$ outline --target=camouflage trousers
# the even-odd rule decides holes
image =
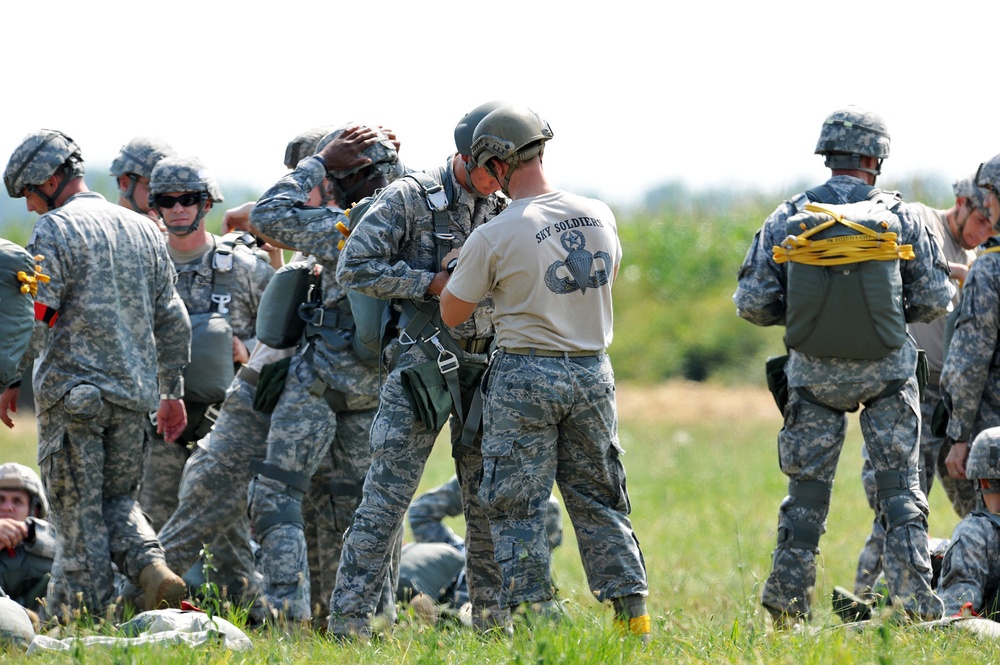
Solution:
[[[792,389],[785,411],[785,423],[778,437],[779,461],[782,472],[790,479],[789,494],[779,508],[777,546],[773,554],[772,569],[762,591],[762,604],[774,615],[808,616],[815,579],[819,537],[824,532],[835,471],[845,437],[847,422],[845,412],[854,410],[862,403],[868,403],[859,416],[862,432],[874,471],[894,483],[893,489],[886,488],[876,507],[876,518],[886,530],[883,560],[887,584],[896,607],[922,619],[935,619],[941,616],[941,602],[931,590],[931,567],[927,536],[927,504],[917,478],[920,422],[916,380],[912,378],[897,392],[882,396],[889,384],[876,380],[846,384],[824,384]]]
[[[639,543],[628,517],[630,507],[617,430],[614,374],[608,357],[546,358],[498,354],[490,367],[484,413],[484,474],[478,497],[486,506],[502,580],[500,605],[506,607],[553,598],[546,516],[554,482],[558,484],[568,515],[573,523],[590,589],[601,602],[648,592],[646,571]]]
[[[985,512],[976,511],[965,518],[956,526],[948,549],[943,560],[938,590],[944,605],[944,616],[953,616],[961,611],[966,603],[972,603],[972,610],[984,616],[995,614],[1000,608],[997,596],[1000,589],[1000,526]]]
[[[325,399],[309,389],[317,385],[318,377],[306,355],[299,354],[292,358],[282,394],[272,415],[267,440],[265,462],[271,470],[254,478],[250,487],[250,512],[257,539],[261,546],[265,598],[274,609],[295,621],[310,621],[312,585],[303,515],[303,501],[306,495],[305,487],[333,448],[335,456],[328,485],[341,492],[362,482],[368,456],[368,433],[374,414],[375,397],[342,393],[343,410],[334,411]],[[346,507],[326,514],[344,520],[351,511]],[[346,498],[351,506],[357,501],[356,496],[346,497],[331,494],[330,502]],[[328,570],[321,573],[328,581],[337,572]],[[319,552],[331,544],[319,542]],[[355,495],[356,488],[346,492]],[[328,537],[337,540],[335,532]]]
[[[933,485],[936,473],[956,513],[962,518],[980,506],[980,500],[973,481],[951,478],[945,465],[945,460],[950,450],[943,437],[937,437],[931,431],[930,425],[934,411],[941,398],[937,385],[927,385],[921,407],[920,461],[918,475],[920,489],[926,496]],[[856,594],[863,596],[870,594],[882,570],[882,552],[884,547],[885,533],[883,522],[876,518],[859,558],[854,587]],[[876,506],[876,477],[866,447],[862,446],[863,460],[862,481],[869,504],[874,510]]]
[[[363,634],[367,631],[389,568],[392,552],[401,541],[404,515],[418,487],[423,470],[439,432],[426,428],[415,416],[402,387],[400,377],[402,369],[427,360],[419,349],[414,348],[405,352],[381,388],[379,408],[371,431],[371,464],[364,482],[363,496],[352,525],[345,536],[336,586],[330,601],[329,631],[338,635]],[[485,628],[503,622],[505,614],[500,611],[497,598],[500,574],[493,557],[493,546],[488,521],[476,495],[482,475],[482,460],[477,450],[463,447],[457,457],[456,468],[462,491],[466,530],[466,569],[475,625]],[[453,415],[449,424],[453,440],[461,435],[461,426]]]
[[[50,409],[38,414],[39,462],[41,473],[51,505],[51,517],[56,530],[56,551],[47,598],[48,613],[57,615],[64,605],[73,608],[84,606],[92,613],[101,614],[114,602],[114,577],[112,561],[118,566],[119,571],[136,585],[141,571],[150,564],[164,560],[164,553],[136,498],[141,472],[142,445],[147,414],[123,408],[102,399],[99,389],[89,384],[79,384]]]
[[[250,462],[264,459],[270,416],[253,409],[254,386],[237,376],[223,402],[218,420],[210,434],[201,440],[183,469],[179,489],[178,506],[159,532],[168,565],[174,570],[185,571],[198,564],[201,550],[207,545],[215,568],[210,578],[221,586],[226,586],[229,595],[248,601],[259,593],[254,577],[255,569],[250,543],[249,519],[247,515],[247,487],[254,474],[250,470]]]
[[[191,450],[186,443],[172,442],[168,443],[156,432],[156,428],[147,421],[139,499],[151,525],[159,531],[177,508],[179,501],[179,487],[185,465],[191,454]]]

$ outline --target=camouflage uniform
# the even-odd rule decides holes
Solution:
[[[208,405],[185,400],[189,421],[184,435],[169,445],[153,429],[150,433],[144,460],[140,501],[152,525],[159,531],[178,506],[178,489],[184,467],[191,453],[190,446],[196,442],[211,425],[205,421]],[[229,311],[226,315],[235,337],[243,341],[249,351],[253,350],[256,340],[255,326],[257,310],[261,296],[274,272],[272,267],[243,244],[235,244],[232,253],[233,263],[229,291],[232,299],[225,305]],[[215,311],[216,305],[212,300],[214,279],[213,260],[220,238],[208,233],[208,251],[193,261],[182,263],[175,258],[174,263],[178,275],[176,290],[190,315]]]
[[[965,603],[970,603],[974,612],[983,613],[984,607],[1000,588],[1000,517],[981,510],[972,512],[957,525],[953,533],[950,546],[945,554],[937,591],[944,604],[944,616],[952,616],[961,612]],[[988,608],[994,611],[999,608]]]
[[[309,482],[333,447],[336,490],[330,499],[337,505],[336,520],[348,519],[355,507],[369,456],[367,438],[377,404],[378,370],[362,363],[350,348],[350,337],[331,329],[331,341],[323,334],[315,336],[292,358],[283,391],[272,416],[267,442],[266,468],[258,473],[251,486],[251,515],[263,553],[262,562],[267,600],[276,608],[299,622],[310,619],[311,579],[303,527],[302,501]],[[262,197],[251,213],[251,222],[265,234],[308,253],[326,267],[335,266],[339,257],[338,241],[344,237],[334,225],[347,219],[337,208],[308,209],[304,207],[310,191],[325,178],[325,168],[320,158],[302,160],[294,171],[284,177]],[[322,271],[322,308],[331,318],[347,295],[337,282],[332,268]],[[336,552],[337,541],[328,544]],[[340,532],[348,525],[336,524]]]
[[[1000,372],[996,368],[1000,353],[998,334],[1000,330],[1000,253],[989,252],[981,255],[971,266],[963,290],[961,307],[942,373],[941,386],[942,399],[949,412],[947,435],[951,441],[970,442],[983,430],[1000,425]]]
[[[876,361],[814,357],[792,350],[785,370],[791,395],[784,411],[785,423],[778,440],[780,469],[790,478],[789,494],[779,508],[778,545],[774,551],[772,571],[763,589],[762,602],[775,618],[809,616],[819,536],[823,533],[836,466],[844,439],[847,420],[845,413],[866,404],[859,418],[873,468],[886,485],[886,494],[878,500],[877,519],[888,525],[883,560],[890,591],[905,611],[926,618],[939,618],[941,605],[930,588],[931,568],[927,544],[927,504],[918,479],[920,417],[915,370],[918,352],[910,340],[903,347]],[[797,209],[787,201],[771,214],[756,235],[739,272],[739,284],[733,298],[740,316],[757,325],[785,325],[787,264],[775,263],[771,250],[788,236],[786,221]],[[921,224],[906,209],[898,210],[902,227],[898,243],[912,245],[916,259],[900,262],[903,287],[902,299],[907,322],[929,321],[943,314],[950,298],[947,264]],[[825,183],[843,203],[861,180],[847,176],[835,176]]]
[[[135,584],[145,566],[164,560],[162,550],[135,497],[140,480],[143,433],[148,412],[156,406],[158,394],[182,393],[182,370],[189,354],[190,328],[184,308],[173,287],[176,274],[156,226],[147,218],[105,201],[98,193],[84,192],[72,196],[60,207],[39,217],[27,248],[33,254],[42,254],[52,282],[40,288],[36,302],[45,309],[51,328],[37,321],[32,349],[42,351],[35,368],[34,384],[39,436],[39,464],[51,504],[58,545],[48,596],[49,611],[81,603],[94,612],[102,612],[112,602],[113,580],[111,561]],[[30,350],[24,361],[35,357]]]
[[[372,463],[365,479],[363,498],[345,539],[336,588],[331,598],[329,630],[340,635],[365,634],[389,563],[386,551],[400,537],[404,514],[417,489],[422,472],[439,431],[425,428],[414,412],[401,385],[402,371],[430,360],[417,344],[404,348],[394,339],[388,346],[385,357],[396,360],[381,389],[378,413],[371,431]],[[401,178],[387,187],[371,205],[345,246],[336,276],[344,286],[374,297],[423,300],[429,284],[439,270],[434,220],[421,185],[410,178]],[[474,614],[479,618],[498,609],[495,591],[499,582],[487,520],[475,495],[481,473],[480,452],[461,446],[456,463],[465,501],[467,564]],[[448,214],[453,246],[460,246],[474,229],[496,215],[502,207],[496,195],[478,199],[460,186],[453,174],[451,157],[443,168],[428,173],[450,193]],[[467,346],[474,340],[488,340],[493,335],[492,302],[488,297],[481,302],[470,321],[448,331],[455,340]],[[486,363],[486,354],[462,352],[461,363]],[[451,421],[453,448],[461,437],[462,427],[453,413]]]
[[[56,537],[53,527],[45,520],[29,517],[29,537],[16,547],[0,552],[0,587],[14,600],[24,607],[37,612],[41,610],[38,599],[44,599],[56,551]]]

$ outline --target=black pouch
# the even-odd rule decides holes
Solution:
[[[256,390],[254,396],[253,409],[259,412],[269,414],[273,412],[283,390],[290,363],[292,357],[288,357],[266,365],[260,371]]]
[[[942,438],[947,435],[947,429],[950,415],[943,400],[938,402],[933,412],[930,424],[930,431],[935,437]]]
[[[787,404],[789,395],[788,382],[785,370],[789,357],[788,355],[783,355],[769,358],[766,362],[765,367],[766,380],[768,388],[771,393],[780,412],[784,415],[784,409]]]
[[[924,399],[925,388],[929,381],[930,373],[929,363],[924,349],[918,349],[918,358],[916,368],[916,376],[918,387],[919,398],[922,403]]]

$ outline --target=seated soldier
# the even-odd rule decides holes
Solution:
[[[39,475],[28,467],[15,463],[0,464],[0,549],[0,585],[10,598],[27,609],[38,612],[40,602],[45,596],[55,551],[54,528],[43,519],[48,513],[48,502]]]
[[[944,603],[944,617],[965,614],[995,618],[999,610],[997,592],[1000,587],[1000,427],[993,427],[984,430],[976,436],[971,447],[966,465],[966,477],[976,481],[986,509],[973,511],[956,526],[948,549],[944,557],[937,592]]]
[[[437,611],[430,612],[430,605],[422,598],[416,602],[417,596],[425,596],[436,605],[444,605],[447,610],[472,610],[465,607],[469,602],[465,573],[465,544],[462,538],[443,522],[444,518],[462,515],[461,490],[457,476],[453,475],[445,484],[424,493],[414,499],[407,513],[407,519],[416,542],[405,544],[401,551],[399,580],[396,592],[398,601],[411,604],[416,612],[424,619],[437,616]],[[550,553],[562,543],[562,517],[560,504],[553,494],[549,500],[546,512],[546,528]]]

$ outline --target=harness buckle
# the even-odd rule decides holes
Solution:
[[[460,362],[455,354],[449,351],[443,346],[438,338],[440,330],[435,328],[435,332],[429,337],[423,340],[434,345],[438,352],[437,364],[442,374],[457,371],[460,366]]]
[[[417,340],[411,337],[404,328],[400,330],[398,338],[399,343],[404,346],[411,346],[417,342]]]
[[[230,310],[225,306],[232,300],[231,294],[213,294],[211,297],[212,302],[217,305],[217,311],[222,314],[226,314]]]
[[[217,249],[213,259],[213,269],[222,272],[228,272],[232,270],[233,266],[233,257],[231,252]]]

